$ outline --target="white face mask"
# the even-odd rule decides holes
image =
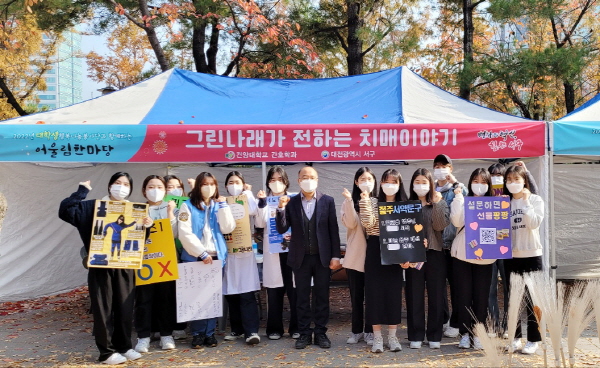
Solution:
[[[508,189],[511,194],[515,194],[519,193],[523,190],[524,186],[524,183],[520,183],[514,182],[516,183],[510,183],[506,184],[507,189]]]
[[[231,184],[233,185],[228,185],[227,188],[228,192],[233,196],[237,196],[241,194],[243,191],[243,185],[239,184]]]
[[[492,185],[503,185],[504,181],[503,177],[501,176],[492,176],[491,179]]]
[[[388,196],[392,196],[396,194],[398,191],[400,186],[398,185],[400,184],[395,184],[385,183],[387,184],[382,184],[381,187],[382,191]]]
[[[169,191],[168,192],[169,195],[177,196],[178,197],[183,195],[183,191],[182,188],[176,188]]]
[[[435,169],[434,170],[434,179],[440,181],[446,180],[446,178],[450,173],[450,169],[448,168],[437,168]]]
[[[430,190],[430,186],[427,184],[414,184],[413,187],[413,189],[418,196],[420,197],[424,197]]]
[[[482,196],[486,194],[488,190],[489,186],[486,184],[473,183],[472,185],[471,183],[471,188],[473,192],[476,196]]]
[[[201,193],[204,198],[210,198],[215,194],[216,190],[216,186],[214,185],[205,185],[201,187]]]
[[[118,185],[116,184],[111,186],[110,191],[111,196],[115,199],[119,201],[123,200],[129,196],[130,192],[130,187],[122,185]]]
[[[318,183],[317,180],[309,179],[307,179],[300,182],[300,186],[302,190],[308,193],[311,193],[315,191]]]
[[[373,191],[374,187],[374,182],[363,182],[358,185],[359,189],[363,192],[367,192],[370,193]]]
[[[279,181],[275,181],[270,183],[269,182],[269,187],[273,193],[275,193],[279,194],[284,192],[285,190],[285,185],[283,182]]]
[[[146,198],[151,202],[158,202],[162,201],[166,194],[164,190],[154,189],[150,189],[146,191]]]

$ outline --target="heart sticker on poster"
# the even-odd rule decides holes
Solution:
[[[481,258],[483,254],[483,249],[479,248],[480,249],[478,249],[473,253],[479,258]]]
[[[509,208],[510,206],[510,202],[504,201],[501,204],[501,208],[504,209]]]
[[[477,222],[473,222],[469,224],[470,228],[473,230],[477,230],[478,226],[478,223]]]
[[[423,225],[419,224],[415,224],[414,227],[416,232],[420,232],[423,228]]]
[[[501,254],[506,254],[509,250],[509,248],[505,246],[501,246],[500,249]]]

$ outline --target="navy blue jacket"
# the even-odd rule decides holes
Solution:
[[[90,242],[93,228],[93,224],[95,205],[95,200],[84,200],[89,192],[89,191],[85,186],[80,185],[77,191],[71,194],[71,196],[65,199],[60,203],[59,212],[59,218],[68,223],[76,227],[82,240],[86,250],[89,253]]]

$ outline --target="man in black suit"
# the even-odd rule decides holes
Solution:
[[[334,198],[316,191],[319,176],[313,167],[304,167],[299,171],[298,179],[301,189],[301,193],[291,198],[284,196],[280,197],[279,207],[276,214],[276,225],[279,233],[284,233],[291,227],[291,239],[289,247],[288,264],[293,270],[297,295],[297,313],[300,338],[296,340],[295,347],[301,350],[312,343],[312,334],[311,321],[314,321],[314,342],[322,348],[330,348],[331,343],[326,334],[329,317],[329,287],[331,271],[341,268],[340,259],[340,240]],[[311,310],[311,279],[315,280],[312,292],[314,311],[314,317]]]

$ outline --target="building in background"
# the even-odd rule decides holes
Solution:
[[[63,35],[64,40],[61,43],[58,49],[57,61],[52,64],[52,68],[46,72],[44,77],[46,81],[47,90],[37,92],[39,100],[38,109],[48,110],[71,105],[82,101],[83,77],[83,59],[81,56],[81,44],[82,36],[77,30],[66,31]]]

